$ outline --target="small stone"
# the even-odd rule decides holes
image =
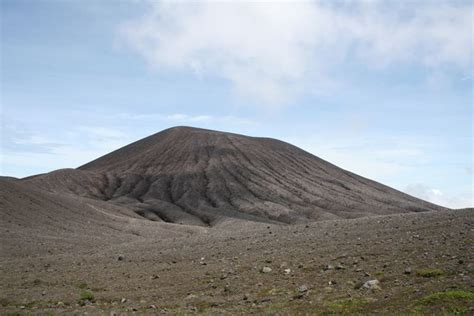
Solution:
[[[308,290],[308,286],[306,285],[302,285],[297,288],[298,292],[303,293],[307,292]]]
[[[122,298],[121,301],[122,304],[126,302],[128,300],[126,298]]]
[[[268,273],[272,272],[272,269],[269,267],[263,267],[261,270],[262,273]]]
[[[380,288],[380,282],[376,279],[372,280],[370,280],[365,282],[362,286],[361,288],[373,290],[379,290]]]
[[[291,273],[291,269],[287,268],[288,269],[284,269],[284,273],[287,275]]]
[[[124,259],[124,255],[119,255],[117,258],[118,261],[123,261]]]
[[[153,305],[153,304],[148,307],[151,309],[157,309],[156,305]]]
[[[327,265],[323,268],[324,271],[333,270],[334,268],[335,267],[329,264]]]
[[[411,267],[407,267],[404,271],[405,274],[411,274],[412,272],[412,271]]]
[[[341,264],[339,264],[335,266],[336,271],[337,270],[341,270],[345,269],[343,265]]]

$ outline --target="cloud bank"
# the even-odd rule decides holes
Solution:
[[[312,93],[325,90],[335,84],[331,74],[337,67],[347,62],[355,62],[376,69],[401,64],[415,64],[428,69],[446,66],[471,70],[473,51],[472,15],[474,6],[468,1],[459,3],[436,1],[383,2],[375,1],[262,1],[258,2],[240,1],[201,1],[197,2],[171,1],[148,1],[146,14],[124,24],[121,29],[127,43],[153,67],[159,70],[191,72],[200,77],[220,78],[229,81],[239,94],[255,99],[261,104],[273,106],[286,103],[302,93]]]

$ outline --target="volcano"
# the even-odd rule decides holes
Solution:
[[[464,297],[471,298],[471,281],[466,272],[472,270],[473,209],[450,210],[418,199],[340,168],[294,146],[274,139],[260,138],[187,127],[176,127],[161,132],[126,146],[76,169],[65,169],[21,179],[0,176],[0,314],[131,314],[290,314],[343,314],[358,313],[387,315],[418,312],[433,316],[452,307],[443,301],[420,305],[421,301],[453,288]],[[456,308],[468,312],[472,307],[472,299],[456,302]],[[381,283],[379,288],[368,291],[364,286],[369,281]]]
[[[252,137],[216,131],[187,127],[174,127],[140,140],[97,159],[76,169],[64,169],[19,180],[13,182],[50,194],[79,198],[118,208],[143,219],[160,222],[200,226],[216,226],[233,220],[293,224],[333,219],[345,219],[379,215],[440,210],[444,208],[413,197],[340,168],[290,144],[275,139]]]

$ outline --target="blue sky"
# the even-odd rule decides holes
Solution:
[[[76,167],[110,151],[171,126],[186,125],[283,139],[339,166],[422,198],[451,207],[473,206],[473,7],[471,1],[409,1],[404,3],[385,1],[309,1],[245,2],[97,1],[1,0],[1,175],[21,177],[68,167]]]

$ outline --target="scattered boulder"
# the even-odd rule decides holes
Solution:
[[[323,269],[324,271],[333,270],[334,268],[335,267],[329,264],[323,267]]]
[[[187,295],[185,299],[188,300],[190,300],[198,298],[198,296],[194,294],[191,294]]]
[[[337,264],[335,267],[336,270],[341,270],[345,269],[343,265],[341,264]]]
[[[411,274],[412,272],[412,268],[411,267],[407,267],[404,271],[405,274]]]
[[[297,288],[297,289],[299,293],[304,293],[308,291],[308,286],[306,285],[302,285]]]
[[[378,279],[372,279],[374,280],[369,280],[364,283],[363,284],[361,288],[366,289],[374,290],[378,290],[381,289],[380,286],[380,281],[376,280]]]
[[[269,267],[263,267],[261,270],[262,273],[268,273],[272,272],[272,269]]]

